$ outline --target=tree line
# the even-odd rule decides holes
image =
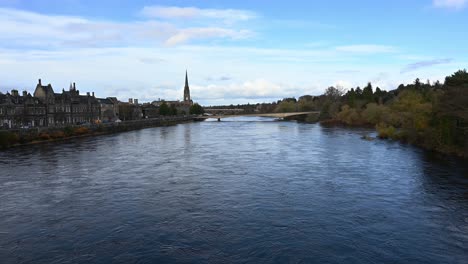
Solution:
[[[184,115],[188,114],[183,110],[178,110],[176,106],[171,104],[172,105],[170,105],[165,102],[164,102],[160,105],[159,110],[159,114],[165,116]],[[204,110],[202,106],[197,103],[193,103],[188,110],[190,115],[200,115],[204,113]]]
[[[318,121],[324,124],[341,124],[351,126],[374,126],[380,138],[390,138],[418,145],[430,149],[448,153],[455,153],[468,158],[468,74],[466,70],[460,70],[446,77],[444,83],[437,81],[433,83],[429,81],[423,82],[419,79],[410,84],[405,85],[401,84],[395,90],[385,91],[369,83],[362,88],[358,87],[350,89],[346,91],[336,87],[328,87],[321,96],[305,95],[296,100],[295,98],[285,98],[278,103],[274,111],[281,112],[306,111],[320,111],[319,115],[312,115],[306,120],[311,122]]]

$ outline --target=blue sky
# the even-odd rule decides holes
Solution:
[[[0,91],[5,92],[13,88],[32,92],[39,77],[46,83],[51,83],[56,91],[67,88],[70,82],[76,82],[81,92],[94,91],[99,97],[116,96],[122,100],[138,98],[142,101],[151,101],[160,98],[171,100],[182,98],[185,68],[189,71],[190,84],[194,100],[206,105],[269,102],[285,97],[321,94],[326,87],[333,85],[348,88],[365,85],[368,81],[387,90],[396,88],[398,84],[411,82],[417,77],[434,81],[462,68],[468,68],[468,0],[360,1],[175,1],[156,1],[140,0],[128,1],[46,0],[0,0]]]

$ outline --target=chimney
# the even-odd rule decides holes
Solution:
[[[138,105],[138,99],[134,99],[134,104],[137,105]]]
[[[89,97],[90,96],[90,92],[87,92],[87,96]]]
[[[133,104],[133,99],[132,98],[128,98],[130,99],[128,100],[130,104]]]
[[[76,86],[74,81],[73,84],[73,89],[76,90]]]
[[[92,93],[92,97],[95,97],[95,93],[93,91]]]
[[[42,85],[41,80],[42,79],[38,79],[38,84],[41,85]]]
[[[11,90],[11,95],[16,97],[20,94],[18,94],[18,90]]]
[[[22,93],[24,98],[25,97],[27,96],[27,91],[23,91]]]

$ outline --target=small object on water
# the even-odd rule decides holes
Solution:
[[[375,138],[368,135],[365,135],[360,138],[366,140],[371,141],[375,140]]]

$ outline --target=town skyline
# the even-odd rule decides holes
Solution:
[[[400,83],[410,83],[416,78],[442,81],[444,76],[468,65],[467,49],[468,43],[463,25],[468,23],[467,0],[441,0],[393,1],[389,3],[376,3],[369,1],[337,2],[331,5],[301,1],[264,5],[259,2],[216,1],[200,3],[196,1],[127,1],[118,6],[112,5],[107,0],[96,3],[75,0],[66,2],[50,0],[32,3],[20,0],[0,1],[0,38],[1,44],[0,67],[0,91],[4,93],[13,89],[30,91],[34,82],[40,77],[60,89],[68,87],[70,80],[74,80],[87,90],[94,91],[102,97],[139,98],[142,103],[162,98],[183,100],[180,92],[183,82],[180,77],[183,70],[188,69],[191,76],[191,89],[195,100],[204,105],[214,105],[269,102],[283,98],[305,94],[320,95],[327,86],[340,86],[347,88],[365,85],[369,81],[385,90],[395,89]]]
[[[43,78],[36,78],[36,85],[33,85],[30,87],[21,88],[17,87],[13,87],[9,90],[5,89],[6,91],[0,90],[0,94],[5,95],[11,95],[15,94],[23,96],[31,95],[32,96],[37,88],[37,84],[44,84],[51,87],[56,92],[75,90],[78,90],[78,93],[82,92],[82,95],[92,95],[92,97],[100,98],[107,98],[112,97],[118,99],[123,102],[130,100],[136,100],[136,104],[141,103],[148,103],[168,101],[169,102],[176,102],[191,101],[190,90],[188,82],[188,72],[186,69],[185,76],[185,83],[183,87],[178,90],[183,90],[183,96],[179,97],[183,99],[175,98],[163,98],[156,95],[148,101],[130,97],[126,98],[122,98],[112,95],[98,95],[91,89],[84,87],[77,89],[75,85],[79,82],[71,81],[69,82],[69,86],[65,87],[57,87],[52,83],[46,80],[42,83]]]
[[[23,90],[12,89],[4,94],[0,92],[0,128],[7,129],[27,129],[35,127],[48,127],[78,125],[93,125],[126,121],[136,121],[144,119],[158,119],[166,115],[178,116],[186,116],[190,114],[202,114],[201,106],[191,100],[187,70],[185,76],[185,83],[183,91],[183,101],[159,99],[141,104],[138,98],[128,98],[128,101],[122,101],[114,96],[100,97],[93,92],[87,91],[80,91],[75,82],[71,82],[68,89],[54,89],[51,83],[42,83],[42,79],[39,78],[33,93]]]

